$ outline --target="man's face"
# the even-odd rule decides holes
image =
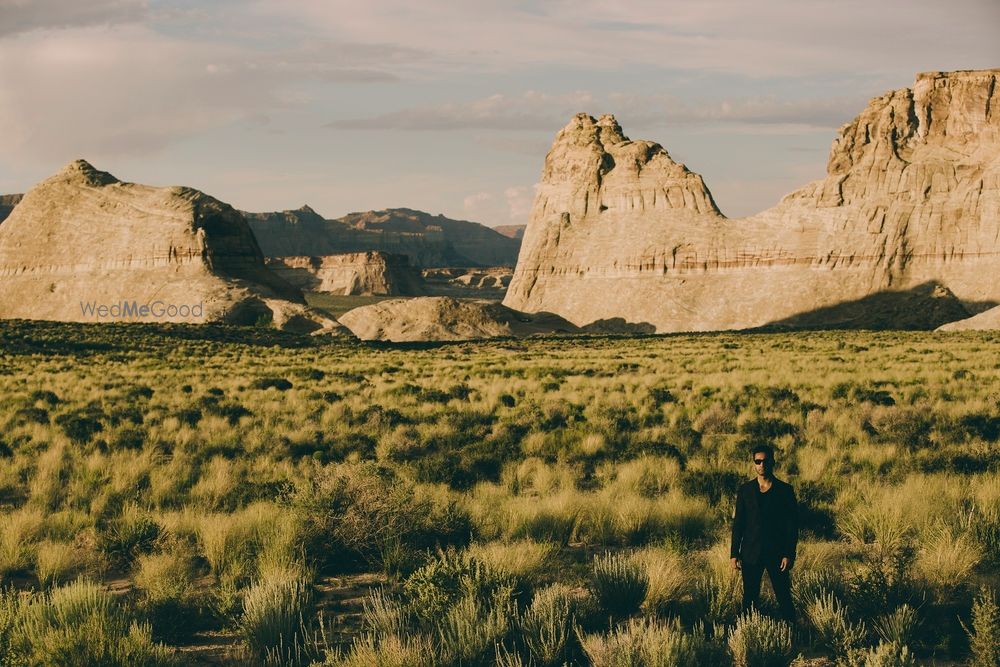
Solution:
[[[773,470],[774,462],[770,455],[763,452],[759,452],[753,455],[753,463],[755,471],[759,473],[769,473]]]

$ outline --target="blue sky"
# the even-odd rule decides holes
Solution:
[[[883,0],[647,0],[613,3],[590,1],[347,2],[314,0],[181,2],[129,0],[0,0],[0,192],[19,192],[80,156],[125,180],[161,185],[191,185],[245,210],[281,210],[308,204],[329,218],[360,210],[405,206],[493,225],[526,222],[535,183],[553,136],[576,112],[615,113],[629,137],[658,141],[677,159],[703,175],[725,214],[742,217],[767,207],[800,185],[822,176],[835,129],[855,116],[872,96],[911,84],[917,71],[1000,67],[1000,3],[995,0]]]

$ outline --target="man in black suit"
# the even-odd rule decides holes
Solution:
[[[791,593],[790,572],[795,559],[798,534],[797,503],[792,485],[773,477],[774,455],[772,446],[762,444],[754,447],[752,453],[756,477],[742,484],[738,490],[732,528],[731,557],[732,568],[742,570],[743,596],[743,611],[759,606],[759,595],[763,572],[767,572],[777,599],[781,617],[794,626],[795,614]]]

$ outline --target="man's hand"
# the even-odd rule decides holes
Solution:
[[[734,570],[740,570],[741,568],[740,562],[738,558],[731,558],[731,565]]]
[[[781,572],[785,572],[791,568],[791,562],[789,558],[783,557],[780,562],[779,568]]]

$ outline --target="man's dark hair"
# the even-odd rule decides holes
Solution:
[[[752,458],[756,456],[757,453],[764,453],[767,457],[767,458],[773,462],[775,459],[774,453],[774,449],[771,445],[760,443],[762,444],[757,444],[752,448],[751,455]]]

